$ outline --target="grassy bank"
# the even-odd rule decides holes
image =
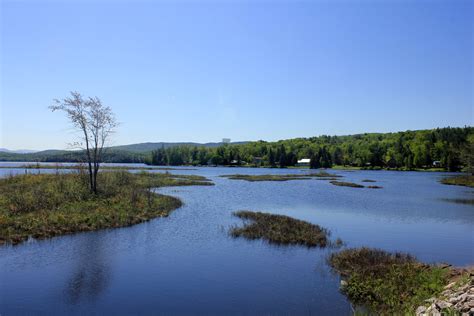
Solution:
[[[325,229],[313,224],[286,216],[281,215],[277,215],[259,212],[243,211],[234,212],[234,215],[247,221],[244,227],[235,227],[231,229],[230,234],[234,237],[244,237],[250,239],[264,239],[271,243],[280,244],[295,244],[304,245],[310,247],[316,247],[314,246],[324,247],[329,244],[328,237],[330,233]]]
[[[134,174],[122,171],[104,172],[99,174],[99,193],[95,195],[89,192],[88,183],[88,176],[82,172],[62,174],[21,175],[0,179],[0,244],[10,243],[16,244],[25,240],[30,236],[36,238],[44,238],[81,231],[90,231],[105,228],[128,226],[157,217],[166,216],[181,205],[181,201],[175,198],[154,193],[152,188],[167,186],[190,185],[213,185],[206,179],[199,176],[189,176],[165,174],[138,173]]]
[[[443,178],[440,182],[447,185],[457,185],[461,186],[474,187],[474,175],[461,175],[459,176],[454,176]]]
[[[306,180],[310,179],[315,178],[323,180],[332,180],[338,177],[342,177],[340,175],[332,174],[322,171],[317,173],[295,174],[268,175],[244,175],[240,174],[228,175],[224,175],[220,176],[233,180],[243,180],[251,182],[264,181],[279,181],[300,180]]]
[[[445,267],[422,264],[410,255],[402,253],[389,253],[382,250],[365,248],[347,249],[331,255],[328,261],[334,270],[341,274],[344,280],[342,290],[354,304],[364,306],[378,314],[414,314],[415,309],[427,299],[441,293],[448,280],[448,271]]]

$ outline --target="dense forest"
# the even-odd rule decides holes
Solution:
[[[324,136],[283,140],[272,142],[261,141],[225,144],[221,145],[217,143],[192,145],[188,144],[148,143],[108,148],[104,156],[104,162],[127,163],[144,163],[156,165],[234,165],[280,167],[296,166],[298,159],[309,158],[311,168],[329,168],[333,166],[348,166],[372,169],[385,168],[410,170],[415,169],[441,168],[454,171],[473,164],[474,140],[474,127],[454,128],[447,127],[430,130],[409,131],[393,133],[372,133],[344,136]],[[0,152],[0,161],[78,162],[85,162],[85,151],[69,151],[49,150],[40,152],[23,154],[17,153]],[[157,148],[151,152],[148,148]]]
[[[86,162],[85,152],[80,150],[74,151],[52,150],[43,151],[34,153],[20,153],[0,152],[0,161],[17,161],[40,162]],[[150,152],[144,153],[140,153],[122,150],[108,149],[104,155],[104,162],[123,163],[142,163],[149,159]]]
[[[430,130],[409,131],[393,133],[372,133],[344,136],[323,136],[307,138],[300,138],[270,142],[260,141],[234,145],[224,145],[214,148],[187,146],[163,147],[153,151],[147,163],[154,165],[242,165],[280,167],[296,166],[298,159],[309,158],[311,168],[329,168],[335,165],[368,168],[374,169],[381,168],[406,169],[433,168],[441,168],[453,171],[458,170],[468,165],[468,161],[472,159],[472,152],[474,140],[474,127],[454,128],[447,127]]]

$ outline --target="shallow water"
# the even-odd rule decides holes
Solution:
[[[326,258],[332,249],[311,249],[270,245],[264,242],[230,238],[226,233],[231,225],[240,225],[241,220],[232,216],[233,211],[245,209],[284,214],[318,224],[331,230],[333,239],[340,237],[350,246],[368,246],[409,252],[426,262],[446,262],[456,265],[474,264],[474,209],[472,205],[452,203],[443,199],[473,198],[473,189],[443,185],[437,181],[446,174],[436,173],[373,171],[330,171],[343,175],[345,181],[358,182],[371,178],[384,188],[379,190],[338,187],[322,180],[302,180],[283,182],[250,182],[220,178],[221,174],[269,174],[303,173],[309,171],[292,169],[212,168],[199,168],[195,170],[179,170],[170,172],[203,175],[213,180],[216,185],[160,189],[160,192],[180,197],[185,205],[167,217],[126,228],[78,234],[0,248],[0,315],[29,313],[60,314],[157,314],[312,314],[325,315],[350,314],[350,303],[338,292],[339,280],[327,267]],[[0,169],[0,173],[5,175],[9,169]]]

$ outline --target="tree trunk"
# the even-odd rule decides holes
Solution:
[[[93,192],[94,192],[94,188],[93,183],[94,183],[93,179],[93,175],[92,164],[90,160],[88,161],[89,177],[89,181],[90,191]]]

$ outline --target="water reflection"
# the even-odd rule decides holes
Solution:
[[[95,234],[87,238],[83,238],[77,246],[85,253],[77,257],[77,260],[73,266],[72,275],[67,281],[65,291],[66,301],[70,304],[77,304],[85,300],[93,301],[100,297],[101,293],[107,288],[110,277],[110,269],[106,256],[106,252],[104,248],[103,236]]]

